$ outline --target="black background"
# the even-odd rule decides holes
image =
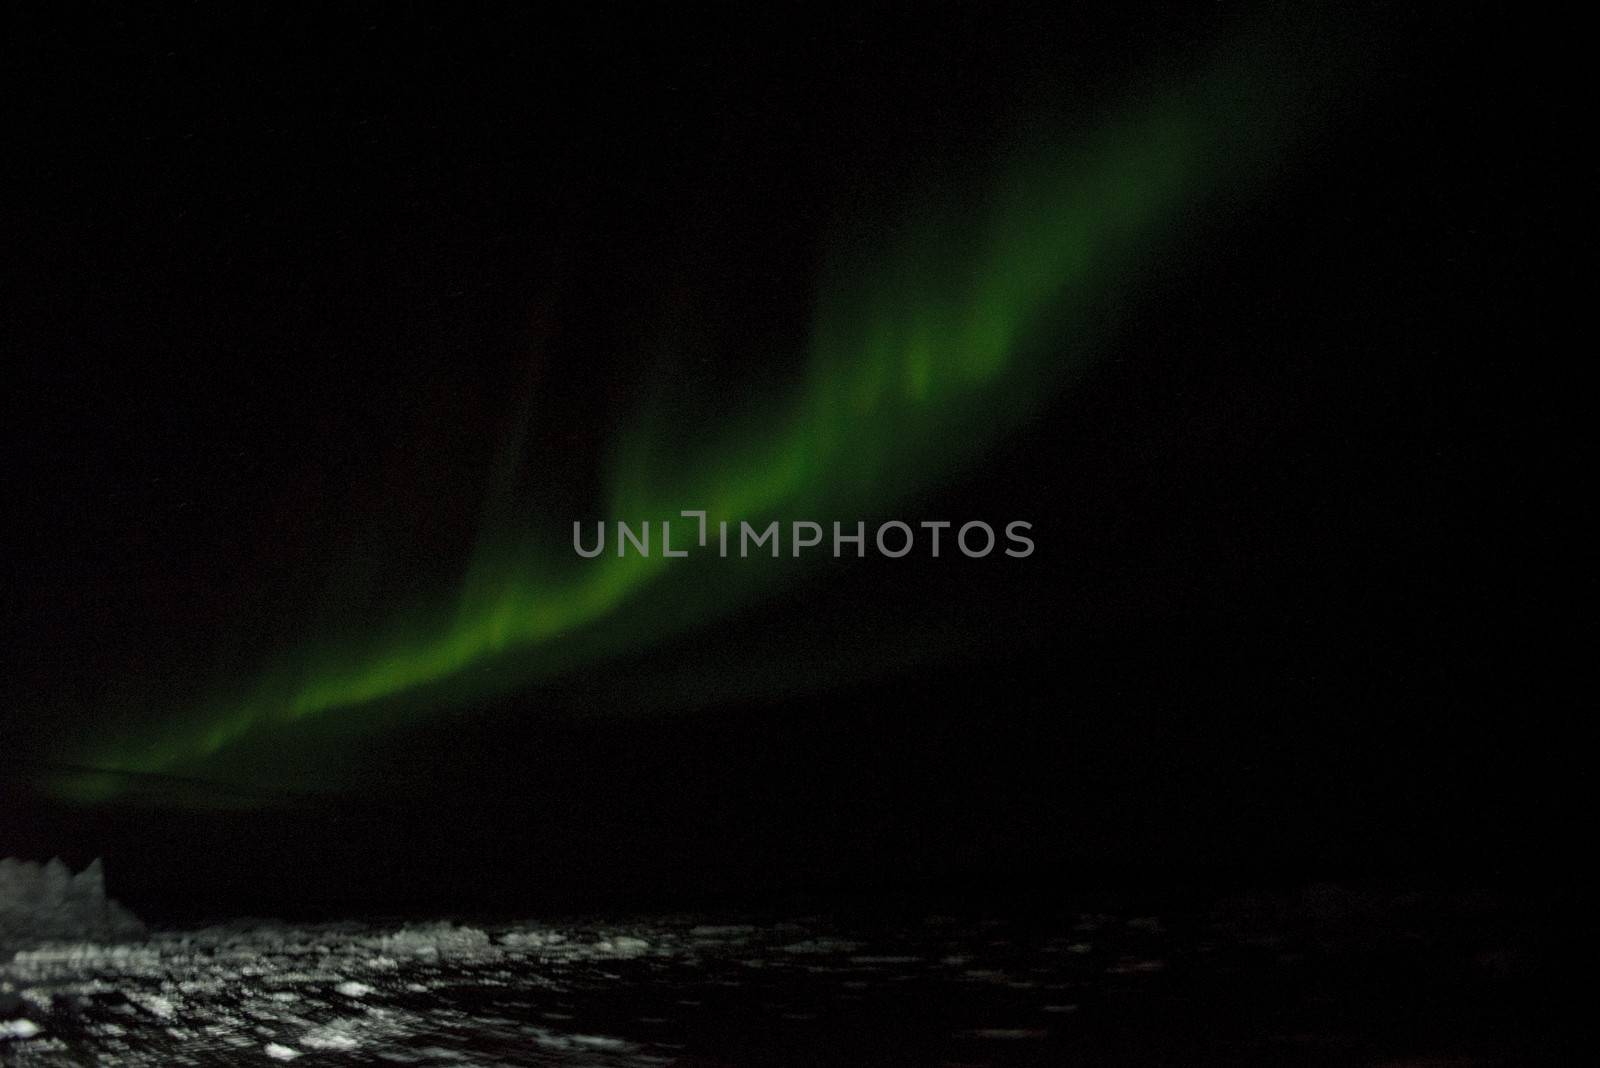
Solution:
[[[1384,52],[1265,193],[1155,271],[1096,369],[966,477],[917,502],[928,516],[1031,519],[1041,548],[1030,561],[941,568],[879,561],[821,573],[717,625],[543,689],[424,721],[363,749],[336,793],[214,797],[160,782],[128,801],[84,810],[51,802],[38,788],[64,738],[135,700],[183,702],[199,674],[250,670],[262,650],[295,641],[310,594],[357,572],[343,606],[355,620],[449,591],[521,389],[541,397],[526,453],[559,458],[551,501],[581,497],[636,392],[661,324],[691,323],[707,391],[752,380],[747,363],[800,348],[824,240],[840,221],[905,193],[931,158],[977,152],[1039,84],[1067,93],[1092,117],[1128,81],[1235,35],[1251,16],[1228,7],[1053,12],[954,6],[915,14],[783,7],[745,15],[372,6],[299,14],[178,7],[49,19],[8,13],[3,247],[7,557],[0,853],[106,859],[118,893],[142,913],[319,912],[742,900],[838,889],[1045,898],[1065,887],[1354,878],[1500,879],[1568,872],[1590,732],[1566,690],[1566,609],[1583,603],[1589,574],[1558,562],[1583,494],[1555,477],[1567,408],[1545,365],[1569,346],[1560,321],[1581,276],[1555,193],[1570,176],[1575,104],[1520,62],[1521,32],[1473,12],[1340,15]],[[763,684],[779,661],[804,685]],[[692,681],[639,702],[657,677]]]

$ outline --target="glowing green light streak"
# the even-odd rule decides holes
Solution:
[[[1254,86],[1288,84],[1283,77],[1256,80],[1238,63],[1116,117],[1100,135],[1072,151],[1021,149],[984,194],[934,206],[909,220],[888,245],[862,257],[858,242],[842,243],[855,260],[834,264],[820,288],[806,371],[797,386],[727,410],[713,432],[690,435],[666,406],[645,410],[617,446],[610,476],[613,516],[633,522],[676,517],[682,508],[705,508],[710,522],[829,517],[885,505],[963,463],[1037,406],[1086,363],[1096,338],[1085,320],[1159,250],[1199,199],[1247,177],[1269,159],[1285,103]],[[481,548],[457,601],[403,639],[387,638],[376,647],[324,647],[263,679],[251,699],[193,711],[163,732],[78,755],[90,766],[141,773],[193,767],[263,726],[348,710],[445,683],[507,654],[546,648],[643,600],[669,569],[695,563],[634,555],[582,560],[562,545],[542,550]],[[769,580],[747,567],[711,576],[715,563],[703,566],[699,610],[703,616],[758,593]],[[58,783],[62,792],[88,801],[109,794],[109,779]]]

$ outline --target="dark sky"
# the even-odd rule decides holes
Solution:
[[[1483,15],[1346,15],[1340,32],[1382,48],[1261,194],[1210,221],[1203,242],[1177,247],[1111,334],[1098,365],[968,470],[911,501],[916,514],[1032,520],[1041,548],[1034,560],[969,568],[875,562],[808,575],[722,619],[551,681],[421,717],[357,743],[330,723],[262,742],[287,767],[316,749],[337,755],[337,788],[311,796],[155,780],[116,802],[77,808],[41,790],[65,739],[194,698],[197,679],[250,671],[309,627],[342,626],[447,592],[459,579],[524,393],[542,398],[523,451],[547,459],[524,501],[549,513],[592,508],[609,440],[637,403],[663,323],[678,324],[734,392],[793,371],[772,353],[804,330],[816,274],[841,224],[918,187],[932,158],[975,157],[1040,99],[1069,99],[1090,119],[1113,106],[1119,86],[1236,35],[1254,16],[1222,4],[1192,11],[825,13],[804,5],[744,16],[369,5],[305,14],[125,9],[86,20],[6,14],[7,186],[0,212],[4,303],[7,579],[0,853],[106,857],[126,896],[195,911],[505,905],[533,892],[562,903],[891,885],[999,892],[1152,871],[1241,880],[1562,864],[1588,734],[1558,692],[1557,588],[1588,583],[1553,563],[1575,493],[1551,498],[1546,473],[1562,421],[1534,361],[1559,343],[1551,306],[1577,288],[1554,208],[1569,104],[1504,61],[1517,42]],[[328,587],[352,589],[333,620],[306,611]]]

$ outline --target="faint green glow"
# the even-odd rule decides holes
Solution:
[[[1187,217],[1209,196],[1267,171],[1294,109],[1286,78],[1261,74],[1237,56],[1211,71],[1108,116],[1102,131],[1070,145],[1015,145],[980,184],[937,202],[910,205],[888,247],[863,249],[859,241],[838,241],[838,259],[820,280],[803,375],[798,382],[728,409],[710,431],[691,435],[665,403],[641,412],[615,446],[609,477],[613,518],[660,521],[686,508],[705,508],[710,522],[840,516],[883,506],[971,460],[1085,367],[1099,341],[1096,311],[1160,265],[1165,241],[1184,235]],[[405,629],[292,651],[239,699],[174,715],[164,729],[84,749],[76,762],[96,768],[148,773],[196,769],[264,725],[356,710],[439,686],[505,687],[628,647],[759,594],[773,576],[760,568],[712,566],[633,555],[578,559],[566,543],[530,547],[525,536],[487,531],[456,600],[408,616]],[[690,608],[674,613],[661,589],[670,570],[699,568]],[[114,777],[87,775],[56,783],[61,793],[86,801],[115,792]],[[612,630],[583,644],[576,637],[609,619]],[[479,678],[509,659],[518,667]]]

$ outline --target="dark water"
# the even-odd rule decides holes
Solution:
[[[1374,895],[1327,887],[1286,895],[1237,898],[1187,913],[1069,912],[1047,919],[926,915],[895,922],[797,917],[783,920],[693,916],[479,925],[240,925],[163,933],[138,946],[63,945],[19,953],[0,972],[0,1060],[37,1065],[381,1064],[480,1065],[1075,1065],[1079,1064],[1444,1065],[1575,1063],[1574,1015],[1553,975],[1581,958],[1592,933],[1552,927],[1547,906],[1510,907],[1488,895]]]

